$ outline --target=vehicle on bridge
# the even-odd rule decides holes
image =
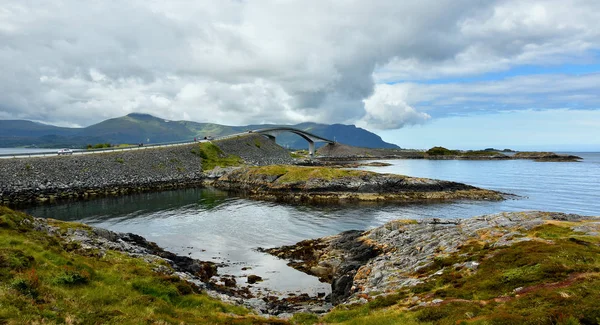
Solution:
[[[71,155],[73,154],[73,150],[66,148],[65,149],[61,149],[57,151],[57,154],[60,155]]]

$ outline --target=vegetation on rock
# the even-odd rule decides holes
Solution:
[[[438,146],[434,147],[433,147],[425,152],[429,155],[439,156],[437,155],[456,155],[460,154],[460,151],[456,150],[450,150],[444,147]]]
[[[497,157],[504,157],[508,158],[508,157],[490,148],[483,150],[469,150],[465,151],[455,150],[451,150],[444,147],[436,146],[426,151],[426,155],[434,157],[439,156],[451,156],[467,158],[486,157],[494,156]]]
[[[199,145],[190,151],[202,158],[202,170],[211,170],[218,166],[219,167],[239,166],[244,162],[240,157],[235,155],[225,154],[219,147],[214,144],[210,142],[204,142],[197,144]]]
[[[578,156],[562,154],[557,154],[553,152],[518,152],[512,157],[518,159],[532,159],[535,161],[548,161],[553,162],[551,161],[564,162],[574,162],[584,159]]]
[[[277,183],[291,183],[305,181],[315,180],[319,179],[324,180],[329,180],[347,177],[358,177],[371,173],[365,171],[347,170],[335,168],[323,167],[305,167],[286,165],[270,165],[272,166],[253,167],[249,168],[248,173],[252,176],[260,175],[273,176],[278,176]]]

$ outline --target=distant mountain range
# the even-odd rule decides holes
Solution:
[[[107,143],[115,144],[154,143],[199,139],[209,136],[217,137],[256,129],[283,126],[270,124],[239,126],[229,126],[211,123],[201,123],[189,121],[170,121],[147,114],[132,113],[125,116],[111,119],[83,128],[74,128],[60,127],[24,120],[0,120],[0,147],[36,146],[41,147],[84,147],[88,144]],[[330,125],[306,122],[294,125],[284,125],[296,128],[349,145],[370,148],[399,148],[397,145],[385,142],[377,135],[364,129],[352,125],[334,124]],[[277,137],[277,143],[287,148],[307,148],[306,141],[296,135],[289,133],[283,133]]]

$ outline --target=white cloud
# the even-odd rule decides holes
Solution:
[[[596,1],[474,1],[462,0],[416,1],[349,1],[341,3],[335,0],[245,1],[134,1],[88,2],[64,0],[33,4],[15,0],[4,0],[0,12],[0,116],[86,125],[134,111],[141,111],[169,118],[236,124],[268,122],[292,123],[305,121],[355,123],[359,121],[366,127],[393,128],[422,121],[437,108],[422,102],[419,98],[431,98],[449,111],[464,112],[469,108],[459,106],[460,98],[435,87],[408,86],[411,90],[400,98],[380,93],[379,82],[467,76],[508,69],[520,64],[558,64],[575,60],[589,60],[592,52],[600,50],[600,4]],[[594,104],[595,98],[560,90],[566,96],[582,96],[579,103]],[[524,95],[516,99],[524,103],[531,103],[533,99]],[[449,85],[461,93],[465,86]]]
[[[359,126],[370,127],[377,129],[394,129],[401,128],[406,125],[422,124],[432,117],[428,114],[419,112],[409,105],[406,100],[410,88],[403,85],[394,86],[386,85],[378,85],[373,95],[364,101],[364,105],[366,114],[358,123]]]

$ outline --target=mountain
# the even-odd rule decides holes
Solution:
[[[148,114],[132,113],[122,117],[109,119],[84,128],[72,128],[60,127],[23,120],[0,120],[0,147],[30,146],[51,147],[83,147],[88,144],[105,143],[119,144],[124,143],[155,143],[188,140],[210,136],[217,137],[256,129],[283,126],[298,128],[317,135],[350,145],[371,148],[399,148],[398,146],[383,141],[379,136],[364,129],[351,125],[336,124],[330,125],[306,122],[294,125],[278,125],[270,124],[239,126],[229,126],[211,123],[201,123],[189,121],[173,121],[160,118]],[[293,148],[306,148],[307,144],[302,138],[291,133],[282,133],[277,138],[277,142],[284,147]]]

